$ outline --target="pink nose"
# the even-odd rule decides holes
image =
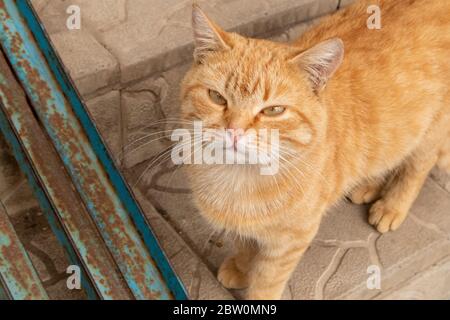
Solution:
[[[243,130],[239,128],[228,128],[227,131],[233,144],[234,150],[235,148],[236,150],[238,141],[242,138],[243,134]]]

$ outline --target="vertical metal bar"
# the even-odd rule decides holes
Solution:
[[[121,174],[117,169],[98,132],[83,104],[73,82],[65,71],[61,60],[48,39],[45,30],[33,9],[29,0],[17,0],[17,5],[26,22],[31,29],[39,47],[45,57],[52,72],[58,84],[67,98],[72,107],[74,112],[86,134],[88,140],[92,146],[94,154],[98,157],[100,163],[104,169],[121,203],[137,229],[151,255],[174,297],[178,299],[184,300],[188,299],[187,293],[181,281],[173,270],[155,235],[152,231],[146,218]]]
[[[53,142],[77,190],[100,231],[135,297],[141,299],[169,299],[173,295],[181,300],[186,298],[185,290],[173,271],[143,215],[120,174],[114,165],[70,80],[66,76],[28,1],[16,1],[2,0],[0,4],[0,39],[7,55],[30,99],[39,118]],[[49,64],[44,63],[40,52],[45,55]],[[30,27],[34,31],[32,36],[29,32]],[[37,40],[39,46],[34,42],[33,35]],[[28,24],[23,23],[22,15]]]
[[[82,277],[84,289],[90,299],[129,299],[133,298],[117,267],[84,206],[77,194],[56,152],[34,116],[26,100],[24,92],[14,78],[0,50],[0,127],[12,149],[20,166],[27,176],[50,224],[56,236],[67,252],[71,263],[80,266],[83,271]],[[10,125],[8,119],[12,119]]]
[[[10,300],[9,296],[7,294],[6,290],[5,290],[1,280],[0,278],[0,301],[6,300]]]
[[[4,290],[14,299],[19,300],[46,300],[48,297],[46,292],[42,285],[38,275],[31,262],[13,227],[3,206],[4,205],[0,205],[0,274],[1,282],[5,284]]]

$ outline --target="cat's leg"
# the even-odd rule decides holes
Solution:
[[[348,197],[352,203],[357,204],[365,204],[370,203],[379,198],[381,191],[385,184],[385,178],[377,178],[375,179],[371,179],[364,182],[353,189],[350,193]]]
[[[369,223],[374,226],[379,232],[384,233],[391,230],[395,230],[399,227],[406,217],[412,205],[419,193],[430,171],[437,161],[437,155],[434,151],[429,154],[423,153],[419,156],[414,156],[407,159],[392,176],[382,191],[380,200],[374,203],[370,209],[369,216]]]
[[[450,173],[450,131],[447,136],[447,138],[439,153],[438,166],[441,169],[446,171]]]
[[[271,228],[271,230],[266,232],[266,236],[258,238],[259,250],[252,262],[248,275],[249,286],[246,295],[246,299],[253,300],[276,300],[281,298],[286,285],[292,273],[295,269],[302,256],[310,245],[317,231],[320,224],[320,214],[309,219],[307,227],[304,225],[300,228],[291,222],[289,226],[279,227],[281,226]]]
[[[252,240],[247,240],[239,238],[235,240],[235,246],[236,254],[229,257],[224,260],[219,269],[217,278],[224,287],[231,289],[243,289],[249,286],[248,275],[253,260],[258,251],[258,245]]]
[[[249,273],[249,285],[246,297],[249,300],[276,300],[280,299],[287,283],[292,273],[297,265],[303,254],[310,245],[310,241],[297,241],[299,242],[266,244],[262,246],[260,251],[255,258],[251,269]]]

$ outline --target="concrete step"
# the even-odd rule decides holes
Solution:
[[[131,0],[101,1],[75,0],[68,3],[62,0],[33,0],[32,2],[78,85],[80,92],[84,95],[91,95],[99,89],[113,86],[125,87],[129,84],[167,70],[177,65],[190,61],[192,54],[191,7],[192,1],[178,0]],[[340,0],[307,0],[247,1],[199,0],[198,4],[225,29],[239,32],[251,36],[262,36],[270,32],[335,11],[339,5]],[[70,15],[66,13],[68,6],[78,5],[81,15],[81,30],[67,30],[66,22]]]

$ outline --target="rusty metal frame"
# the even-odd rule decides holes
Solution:
[[[0,301],[5,300],[9,300],[9,297],[0,280]]]
[[[116,266],[105,247],[102,240],[90,218],[69,177],[63,168],[63,165],[51,143],[36,120],[31,108],[22,89],[15,79],[2,53],[0,51],[0,127],[17,160],[19,165],[26,176],[47,217],[52,230],[68,254],[70,263],[75,265],[82,266],[83,274],[82,279],[86,280],[83,284],[86,293],[89,298],[94,299],[98,297],[102,299],[124,299],[132,297],[122,282]],[[12,121],[7,119],[17,119]],[[20,135],[20,140],[16,137]]]
[[[40,300],[44,300],[48,299],[47,294],[41,283],[37,273],[33,266],[31,261],[26,251],[16,233],[3,206],[0,206],[0,288],[0,299],[4,299],[9,298],[21,300],[29,299]],[[6,286],[1,286],[3,282]]]
[[[47,139],[57,153],[62,165],[73,186],[74,191],[84,205],[84,209],[79,205],[80,216],[87,212],[117,267],[132,296],[137,299],[187,299],[186,292],[181,282],[175,274],[141,210],[120,173],[116,168],[74,86],[64,69],[29,1],[23,0],[0,0],[0,42],[7,59],[26,94],[35,117],[45,132]],[[74,259],[78,258],[100,298],[115,298],[109,295],[112,290],[120,290],[121,286],[102,281],[98,277],[112,281],[114,272],[110,274],[101,269],[99,264],[95,267],[89,265],[85,250],[93,250],[92,240],[90,246],[73,236],[80,226],[71,229],[67,226],[75,221],[76,212],[68,210],[60,210],[67,204],[66,199],[48,191],[57,189],[57,185],[51,183],[49,173],[44,170],[43,158],[39,163],[38,153],[34,150],[35,159],[31,158],[33,142],[26,141],[21,118],[24,112],[20,111],[13,113],[6,113],[10,124],[14,127],[15,133],[28,155],[41,186],[46,191],[45,197],[58,217],[66,238],[65,248],[70,251],[66,242],[71,243],[76,254],[69,254]],[[106,254],[100,263],[109,261]],[[91,256],[97,251],[88,251]],[[95,238],[95,231],[89,234]],[[126,297],[126,289],[122,292]],[[36,173],[38,167],[42,170]],[[49,214],[49,221],[53,217]]]

